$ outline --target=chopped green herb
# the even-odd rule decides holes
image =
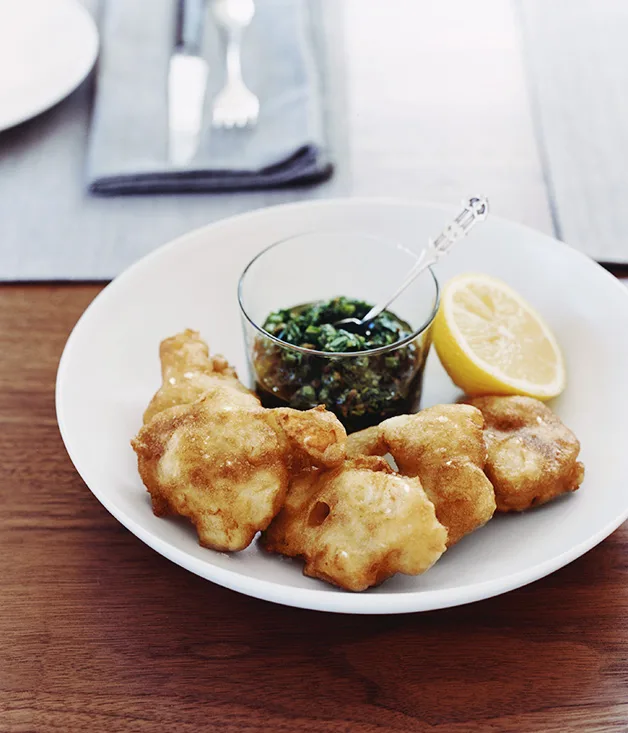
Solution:
[[[346,317],[363,317],[371,307],[369,303],[339,297],[327,302],[295,307],[274,312],[269,315],[264,324],[265,331],[291,344],[302,345],[307,343],[309,348],[322,351],[333,352],[364,351],[393,344],[411,333],[411,327],[391,313],[386,311],[377,316],[366,335],[352,333],[342,328],[336,327],[332,324]]]
[[[261,400],[270,407],[285,404],[298,409],[308,409],[322,403],[335,413],[350,431],[371,425],[393,415],[411,411],[417,405],[420,394],[423,367],[430,341],[429,332],[398,348],[379,354],[341,356],[347,352],[361,352],[392,345],[412,334],[412,327],[387,310],[376,317],[365,334],[355,334],[332,324],[346,317],[363,317],[372,306],[367,302],[340,297],[328,301],[292,307],[271,313],[262,326],[268,333],[289,344],[321,352],[329,352],[331,356],[317,356],[294,351],[261,336],[256,341],[253,364]]]

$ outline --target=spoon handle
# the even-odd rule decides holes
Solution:
[[[473,197],[468,200],[463,210],[455,218],[434,240],[430,240],[427,247],[422,251],[417,260],[400,286],[384,303],[380,303],[373,307],[360,321],[368,322],[384,310],[424,271],[436,263],[442,256],[448,252],[455,243],[466,236],[476,223],[485,219],[488,213],[488,200],[484,197]]]
[[[436,239],[430,242],[426,251],[431,252],[433,256],[432,264],[438,261],[442,255],[448,252],[454,244],[468,234],[477,221],[483,221],[486,217],[488,213],[488,200],[483,197],[474,197],[469,199],[465,207],[460,213],[443,231]]]

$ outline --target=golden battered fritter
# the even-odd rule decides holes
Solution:
[[[189,329],[165,340],[160,345],[160,356],[162,371],[162,385],[151,401],[143,416],[144,423],[148,422],[159,412],[172,406],[192,403],[215,385],[227,385],[240,392],[248,394],[258,402],[257,398],[239,381],[235,369],[229,365],[226,359],[218,354],[210,357],[208,346],[200,337],[198,332]]]
[[[418,476],[427,495],[434,504],[438,519],[448,530],[448,546],[455,544],[465,535],[484,525],[493,515],[496,505],[493,488],[483,471],[486,458],[482,429],[484,422],[480,411],[467,405],[440,405],[423,410],[416,414],[393,417],[372,428],[350,435],[347,444],[348,455],[354,456],[360,452],[382,455],[389,451],[403,476]]]
[[[384,456],[389,450],[385,438],[383,428],[383,423],[349,434],[347,438],[347,455],[350,459],[352,457],[369,456]]]
[[[485,469],[488,477],[494,485],[497,503],[497,510],[501,512],[520,511],[542,504],[564,493],[577,490],[584,477],[584,465],[577,461],[580,445],[576,437],[544,403],[532,398],[517,396],[489,396],[467,400],[471,404],[482,411],[486,423],[485,436],[488,452],[488,457]]]
[[[265,528],[280,509],[292,473],[314,466],[335,467],[344,460],[346,433],[337,418],[322,407],[303,412],[288,409],[268,410],[262,407],[257,397],[238,382],[232,369],[226,366],[217,376],[209,369],[207,349],[195,332],[188,331],[162,344],[164,383],[150,405],[154,415],[145,424],[131,443],[137,455],[139,473],[152,499],[154,513],[159,516],[174,514],[188,517],[196,527],[201,545],[219,550],[240,550],[249,545],[257,531]]]
[[[380,583],[398,572],[413,575],[420,574],[433,565],[446,548],[447,531],[436,519],[434,507],[425,494],[418,479],[403,477],[393,472],[383,458],[363,457],[352,460],[333,470],[314,470],[302,473],[292,481],[282,510],[262,535],[262,544],[268,551],[305,559],[304,574],[327,581],[348,590],[360,591]]]
[[[174,407],[160,412],[142,428],[132,443],[137,455],[140,475],[151,496],[155,515],[175,514],[188,517],[195,526],[202,545],[219,550],[240,550],[249,545],[258,530],[266,526],[279,509],[288,484],[289,472],[287,439],[268,422],[261,406],[235,405],[232,389],[215,387],[195,403]]]

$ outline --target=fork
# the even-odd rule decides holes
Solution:
[[[254,0],[213,0],[213,11],[217,22],[223,29],[226,35],[226,81],[224,86],[214,99],[212,113],[212,122],[215,127],[224,128],[243,127],[257,124],[259,112],[259,98],[248,89],[243,80],[241,66],[241,41],[244,29],[250,24],[255,12]]]

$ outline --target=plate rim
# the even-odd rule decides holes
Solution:
[[[0,119],[0,133],[13,128],[35,118],[54,107],[65,99],[77,89],[88,76],[94,67],[100,51],[100,35],[94,17],[78,0],[63,0],[68,8],[73,8],[72,12],[76,12],[77,17],[82,15],[86,37],[89,36],[85,46],[90,45],[89,61],[72,75],[71,81],[64,85],[62,90],[47,95],[44,100],[33,106],[29,112],[20,114],[4,120]],[[58,4],[62,0],[56,0]]]
[[[440,590],[419,590],[392,594],[358,593],[328,589],[289,588],[275,582],[249,576],[207,563],[168,543],[130,517],[98,489],[94,489],[86,480],[84,467],[71,446],[63,408],[65,374],[80,331],[92,310],[114,295],[126,280],[166,252],[192,242],[208,230],[216,231],[242,220],[264,216],[269,212],[318,207],[358,206],[383,204],[417,209],[432,208],[448,213],[456,209],[452,206],[426,201],[416,201],[393,197],[346,197],[294,202],[259,208],[222,219],[193,229],[161,245],[132,264],[106,285],[87,306],[73,327],[66,341],[58,366],[55,385],[55,410],[60,433],[66,450],[77,472],[90,491],[112,516],[152,549],[172,562],[205,579],[248,596],[288,606],[311,610],[366,615],[412,613],[443,609],[488,599],[524,586],[549,575],[579,558],[613,533],[628,517],[628,507],[590,537],[559,554],[530,568],[496,579]],[[588,256],[556,238],[520,223],[492,214],[491,219],[551,241],[553,246],[594,266],[623,297],[628,298],[628,289],[610,273]]]

